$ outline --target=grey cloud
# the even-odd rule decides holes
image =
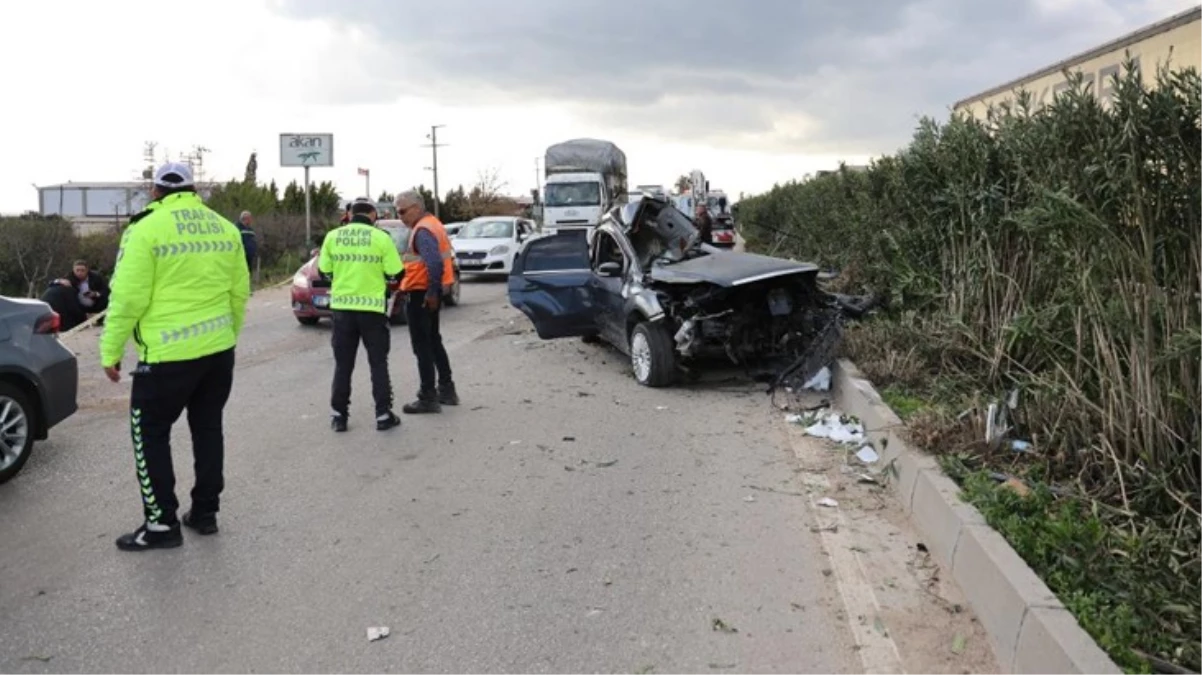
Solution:
[[[952,102],[1054,62],[1158,17],[1135,0],[1012,0],[1006,3],[957,0],[715,0],[618,2],[614,0],[448,0],[426,3],[379,0],[286,0],[282,11],[297,18],[324,18],[363,29],[376,38],[360,75],[377,85],[362,90],[373,99],[415,88],[447,102],[537,100],[563,102],[600,126],[661,134],[673,140],[701,140],[785,151],[866,154],[891,151],[908,139],[919,115],[943,116]],[[779,120],[801,117],[813,122],[802,132],[777,129]]]

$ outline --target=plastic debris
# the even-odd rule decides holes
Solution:
[[[837,443],[846,444],[861,444],[865,441],[863,425],[858,422],[844,421],[843,417],[836,413],[831,413],[823,417],[820,417],[818,422],[806,428],[805,433],[811,436],[822,438],[827,438]]]
[[[856,456],[860,461],[866,464],[871,464],[876,462],[880,459],[879,455],[871,445],[864,445],[857,451]]]
[[[1030,442],[1022,440],[1012,440],[1010,443],[1011,450],[1015,452],[1029,452],[1033,446]]]
[[[817,504],[822,507],[830,508],[834,508],[838,507],[838,502],[830,497],[825,497],[818,500]]]
[[[747,496],[743,498],[743,501],[750,503],[755,502],[756,500],[754,496],[755,495],[747,495]]]
[[[832,375],[831,371],[829,367],[824,367],[801,387],[806,390],[817,391],[828,391],[831,385]]]
[[[386,638],[390,635],[390,629],[386,626],[379,627],[367,627],[367,637],[370,643],[376,641]]]

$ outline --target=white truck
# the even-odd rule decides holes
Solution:
[[[624,203],[627,198],[626,155],[612,142],[594,139],[574,139],[547,147],[544,164],[545,170],[543,224],[544,232],[557,233],[576,230],[587,233],[598,225],[602,216],[617,204]]]

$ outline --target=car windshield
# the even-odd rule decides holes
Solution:
[[[512,221],[495,220],[497,221],[482,221],[467,223],[455,237],[459,239],[512,238],[514,229],[514,225]]]
[[[600,195],[600,184],[594,181],[589,182],[551,183],[545,184],[545,199],[544,203],[545,207],[599,206],[601,202]]]

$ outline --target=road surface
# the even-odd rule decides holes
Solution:
[[[830,551],[829,529],[797,490],[805,456],[833,452],[796,439],[756,385],[722,375],[684,389],[654,390],[636,386],[620,353],[574,340],[540,342],[523,316],[507,306],[503,283],[468,282],[461,306],[446,310],[443,329],[463,404],[438,416],[406,417],[400,429],[380,434],[373,429],[365,356],[356,370],[350,432],[336,436],[328,428],[328,390],[332,367],[329,325],[301,328],[290,315],[286,288],[255,293],[239,351],[234,393],[227,409],[226,486],[218,536],[203,538],[186,531],[182,548],[134,554],[117,551],[112,539],[139,524],[140,512],[127,419],[128,380],[109,384],[96,363],[94,329],[66,338],[81,358],[81,410],[38,446],[22,473],[0,492],[0,671],[271,672],[519,671],[524,672],[864,672],[865,668],[938,672],[986,672],[997,668],[968,612],[943,610],[905,555],[916,543],[905,525],[841,497],[863,553],[891,539],[893,571],[842,563],[848,550]],[[415,366],[404,327],[394,328],[391,364],[398,409],[416,390]],[[185,509],[192,478],[185,423],[176,427],[177,490]],[[368,643],[366,630],[389,626],[391,637]]]

